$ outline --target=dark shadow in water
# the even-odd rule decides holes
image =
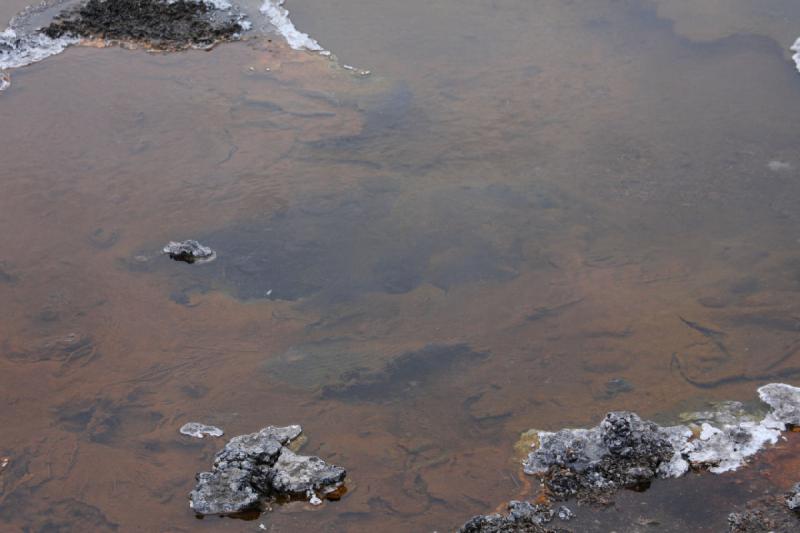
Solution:
[[[334,139],[314,142],[309,145],[315,148],[338,149],[350,149],[363,148],[363,145],[384,135],[388,132],[396,132],[401,130],[418,131],[421,125],[418,119],[420,111],[415,112],[413,105],[414,101],[414,95],[410,88],[403,83],[396,83],[390,90],[375,97],[364,97],[359,100],[358,106],[364,113],[365,123],[358,135],[347,137],[338,137]]]
[[[378,402],[396,399],[416,390],[421,387],[429,386],[432,382],[464,365],[481,362],[489,357],[489,353],[473,351],[467,344],[429,345],[419,350],[405,353],[392,360],[380,372],[355,370],[341,375],[341,384],[324,386],[320,395],[326,399],[338,399],[348,401],[363,401]]]
[[[18,279],[16,275],[11,272],[10,267],[6,262],[0,260],[0,283],[7,284],[11,285],[16,283]]]
[[[426,283],[446,291],[464,284],[515,279],[526,260],[519,235],[520,229],[530,228],[535,239],[536,232],[547,231],[554,223],[539,216],[542,212],[557,209],[558,201],[539,193],[531,195],[495,186],[434,191],[426,204],[411,206],[414,212],[408,212],[404,198],[391,187],[391,180],[385,180],[387,186],[382,188],[373,183],[348,195],[320,196],[284,210],[265,220],[253,220],[192,237],[217,251],[217,259],[210,263],[190,266],[153,257],[143,262],[135,257],[122,262],[130,271],[168,271],[177,285],[171,292],[171,300],[183,305],[191,305],[191,294],[216,289],[226,290],[241,300],[264,298],[289,301],[315,296],[315,304],[340,303],[370,292],[401,294],[409,292]]]

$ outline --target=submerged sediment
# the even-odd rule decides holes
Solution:
[[[221,514],[234,514],[258,508],[261,502],[270,498],[303,498],[314,504],[320,504],[323,498],[330,497],[343,486],[346,472],[343,468],[329,464],[317,457],[298,455],[286,447],[303,433],[299,425],[283,427],[268,426],[256,433],[238,436],[232,439],[215,456],[212,471],[197,474],[197,486],[190,494],[190,507],[199,515]]]

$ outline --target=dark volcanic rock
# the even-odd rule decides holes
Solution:
[[[221,13],[201,0],[179,0],[169,3],[165,0],[89,0],[85,5],[64,13],[54,22],[41,31],[50,38],[69,36],[144,43],[157,49],[171,50],[197,46],[209,46],[217,42],[232,39],[243,30],[237,15]]]
[[[550,506],[532,504],[528,502],[511,501],[508,506],[509,513],[505,516],[498,514],[476,516],[471,519],[458,530],[459,533],[553,533],[567,530],[558,528],[554,529],[545,526],[554,520],[557,513]],[[562,506],[558,511],[559,518],[567,520],[574,516],[567,508]]]
[[[663,428],[652,422],[642,420],[633,412],[610,412],[600,425],[594,428],[578,430],[562,430],[556,433],[540,433],[540,446],[530,454],[525,463],[525,473],[538,474],[553,497],[562,499],[573,496],[588,500],[599,501],[619,488],[646,489],[652,479],[683,473],[689,466],[681,456],[681,444],[686,438],[686,427]]]
[[[202,515],[215,514],[232,514],[256,508],[263,499],[273,497],[304,497],[315,503],[322,497],[335,491],[343,484],[346,473],[343,468],[328,464],[318,457],[299,456],[285,447],[302,433],[299,425],[284,427],[267,427],[256,433],[234,437],[215,457],[212,471],[199,473],[197,477],[197,485],[190,495],[190,505],[195,512]]]

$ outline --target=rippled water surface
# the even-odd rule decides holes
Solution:
[[[257,531],[260,524],[275,531],[447,531],[514,498],[534,498],[536,485],[522,474],[513,446],[523,430],[593,425],[610,409],[631,409],[658,421],[718,399],[755,400],[755,387],[772,380],[800,385],[800,78],[788,49],[800,33],[800,3],[787,0],[406,0],[288,0],[294,22],[347,64],[372,71],[365,77],[317,54],[291,50],[277,36],[221,45],[211,50],[158,55],[139,50],[80,47],[13,73],[13,86],[0,95],[0,451],[9,462],[0,472],[0,524],[12,531]],[[348,495],[315,509],[300,501],[278,507],[254,521],[193,517],[186,496],[225,439],[190,440],[176,430],[191,419],[220,426],[229,437],[270,425],[301,424],[309,438],[304,450],[348,468]],[[781,472],[800,444],[792,439],[749,473],[658,483],[647,494],[625,493],[616,511],[597,515],[622,532],[642,529],[637,519],[644,501],[663,530],[722,529],[730,507],[750,497],[737,476],[756,487],[787,488]],[[158,255],[167,240],[196,238],[219,253],[213,263],[188,265]],[[4,21],[24,7],[28,0],[5,0],[0,7]],[[701,509],[688,504],[716,489],[718,503]]]

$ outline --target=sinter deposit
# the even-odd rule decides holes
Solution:
[[[734,416],[729,413],[719,417],[701,416],[707,420],[694,428],[684,425],[665,427],[642,419],[633,412],[610,412],[598,426],[588,429],[565,429],[555,432],[537,431],[538,442],[523,464],[526,474],[539,475],[551,495],[560,500],[574,495],[582,499],[601,500],[619,488],[646,488],[654,478],[680,477],[691,468],[704,469],[719,473],[737,469],[766,444],[775,444],[787,426],[800,426],[800,388],[784,384],[769,384],[758,389],[760,399],[770,407],[769,413],[760,420],[748,415]]]
[[[202,439],[206,435],[214,437],[218,437],[224,434],[223,430],[217,427],[194,422],[190,422],[183,425],[179,430],[180,434]]]
[[[329,464],[317,457],[297,455],[286,446],[299,437],[302,431],[299,425],[284,427],[269,426],[256,433],[238,436],[230,440],[226,446],[216,454],[211,472],[202,472],[197,475],[197,485],[190,495],[190,506],[197,513],[203,515],[236,513],[258,508],[262,500],[281,497],[308,499],[313,504],[321,504],[321,498],[334,494],[343,485],[346,473],[343,468]]]

